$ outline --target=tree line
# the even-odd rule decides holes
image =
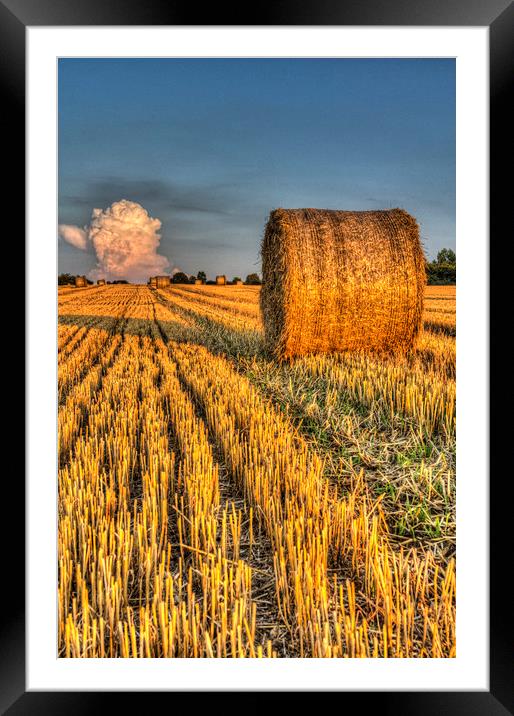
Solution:
[[[62,286],[67,285],[75,285],[75,279],[80,275],[76,275],[68,273],[62,273],[58,275],[58,285]],[[126,284],[130,283],[126,280],[120,279],[121,280],[106,281],[106,284]],[[88,285],[94,285],[94,281],[91,280],[86,277],[86,281]]]
[[[456,284],[456,255],[454,251],[450,249],[444,248],[438,252],[437,257],[433,262],[426,262],[427,285],[452,285]]]
[[[207,285],[215,285],[215,281],[208,280],[205,271],[199,271],[196,276],[192,275],[188,275],[182,272],[178,272],[171,276],[171,282],[177,284],[194,284],[195,280],[199,279]],[[61,273],[58,277],[58,285],[75,285],[76,275],[68,273]],[[257,273],[250,273],[244,282],[247,285],[261,285],[261,279]],[[112,281],[106,281],[106,284],[128,284],[129,282],[125,280],[116,280]],[[230,285],[242,280],[239,276],[235,276],[232,280],[227,282]],[[88,285],[93,285],[93,281],[86,278]]]
[[[182,272],[175,273],[171,278],[171,283],[186,284],[194,284],[197,279],[201,280],[205,285],[215,285],[216,282],[212,280],[207,280],[207,274],[203,271],[198,271],[197,275],[188,275]],[[261,285],[261,279],[257,273],[252,273],[248,275],[243,283],[247,285]],[[237,282],[243,280],[238,276],[234,276],[232,281],[227,281],[227,284],[234,284]]]

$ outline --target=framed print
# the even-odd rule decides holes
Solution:
[[[122,21],[111,3],[42,3],[1,1],[5,135],[26,161],[11,161],[7,218],[26,216],[27,394],[26,484],[9,479],[7,504],[25,504],[25,540],[13,531],[6,554],[11,600],[2,625],[2,708],[6,713],[90,711],[108,691],[339,691],[392,713],[512,713],[511,650],[505,577],[509,485],[503,484],[501,427],[490,429],[490,389],[503,373],[490,369],[489,342],[503,305],[488,289],[507,285],[488,237],[498,236],[507,200],[507,97],[512,66],[512,5],[501,1],[482,9],[453,1],[441,13],[423,2],[361,8],[264,8],[261,16],[202,17],[202,25],[163,3],[126,2]]]

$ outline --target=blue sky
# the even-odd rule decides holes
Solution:
[[[260,269],[259,247],[267,217],[272,208],[310,207],[355,210],[402,207],[417,217],[428,258],[433,258],[441,247],[455,247],[455,61],[447,59],[119,59],[64,59],[59,61],[59,223],[85,226],[94,207],[103,209],[122,198],[137,202],[162,222],[160,253],[189,274],[204,269],[210,277],[218,273],[244,276]],[[94,253],[81,251],[59,239],[59,270],[82,274],[95,266]]]

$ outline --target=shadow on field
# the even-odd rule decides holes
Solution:
[[[178,342],[201,344],[214,353],[237,357],[241,356],[248,357],[261,356],[264,352],[263,335],[252,329],[240,331],[214,319],[196,314],[192,311],[183,311],[184,323],[180,320],[163,320],[117,317],[106,315],[102,316],[85,314],[60,314],[58,320],[59,324],[74,325],[79,327],[100,328],[123,335],[162,337],[165,341],[170,340]]]
[[[425,320],[423,324],[424,330],[435,334],[441,334],[453,337],[457,336],[456,335],[456,326],[438,322],[434,321]]]
[[[110,315],[68,314],[59,314],[58,323],[90,328],[103,328],[113,333],[141,336],[162,337],[165,341],[169,340],[202,345],[214,353],[237,358],[271,358],[266,354],[262,333],[251,328],[239,330],[213,318],[198,314],[192,310],[182,308],[176,312],[180,315],[177,320],[163,320],[119,317]],[[424,330],[437,334],[455,336],[455,327],[424,321]],[[430,364],[430,351],[423,351],[424,359]],[[454,368],[447,377],[455,378]]]

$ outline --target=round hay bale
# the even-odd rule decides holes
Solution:
[[[351,350],[378,351],[405,351],[412,347],[421,327],[425,281],[425,261],[416,220],[402,209],[357,212],[313,209],[278,209],[270,213],[261,249],[263,280],[260,298],[267,347],[280,359],[311,353]]]
[[[157,289],[162,288],[166,288],[171,286],[171,278],[168,276],[156,276],[155,279],[156,282],[155,285]]]

